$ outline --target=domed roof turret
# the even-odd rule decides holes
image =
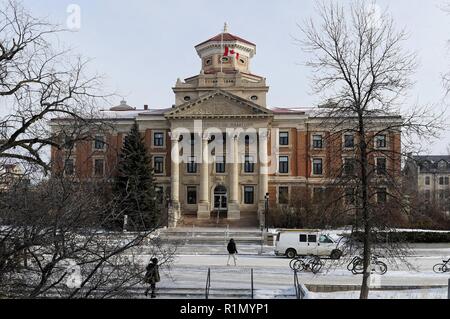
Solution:
[[[202,61],[202,71],[206,74],[212,74],[220,72],[229,73],[235,73],[238,71],[246,73],[250,73],[250,61],[256,53],[256,45],[251,42],[228,32],[228,28],[226,23],[223,32],[195,46],[197,52]]]
[[[134,110],[136,109],[130,106],[126,104],[128,103],[124,100],[123,99],[120,103],[120,105],[110,108],[111,111],[127,111]]]

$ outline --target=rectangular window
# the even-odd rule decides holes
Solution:
[[[324,189],[320,187],[315,187],[317,188],[313,188],[313,200],[317,202],[318,201],[322,201],[324,198]]]
[[[225,157],[223,156],[217,156],[216,159],[216,173],[225,173]]]
[[[94,175],[97,177],[103,177],[104,175],[104,160],[102,159],[94,159]]]
[[[75,145],[75,143],[71,137],[69,136],[65,136],[64,139],[64,149],[69,150],[70,150],[74,149]]]
[[[444,183],[445,185],[449,185],[449,181],[450,183],[449,178],[450,177],[445,177],[444,179]]]
[[[193,205],[197,204],[197,187],[193,186],[191,187],[187,187],[187,202],[189,205]]]
[[[439,193],[439,199],[442,200],[445,198],[445,191],[444,190],[440,190]]]
[[[289,132],[280,132],[279,139],[279,144],[283,146],[285,146],[289,145]]]
[[[425,179],[425,185],[430,185],[431,180],[429,176],[426,176]]]
[[[252,186],[245,186],[244,189],[244,203],[247,204],[254,204],[254,187]]]
[[[377,135],[376,138],[376,148],[386,148],[387,146],[387,139],[386,135]]]
[[[281,204],[288,204],[289,202],[289,188],[287,187],[279,187],[278,194],[278,203]]]
[[[344,137],[344,148],[354,148],[354,135],[352,134],[345,134]]]
[[[313,175],[323,175],[323,160],[321,159],[313,159]]]
[[[344,161],[344,166],[343,171],[344,175],[349,176],[353,176],[355,172],[355,159],[353,158],[345,158]]]
[[[379,175],[386,175],[386,168],[387,170],[386,163],[386,158],[377,158],[376,161],[376,173]]]
[[[439,177],[439,185],[444,185],[444,177]]]
[[[66,176],[73,176],[75,172],[74,160],[72,159],[66,159],[65,161],[64,172]]]
[[[104,150],[106,145],[105,141],[105,137],[100,135],[96,135],[98,136],[95,136],[94,145],[94,149],[97,150]]]
[[[254,169],[255,163],[254,165],[254,160],[253,156],[245,156],[244,168],[244,172],[247,173],[254,173]]]
[[[196,158],[194,157],[190,157],[188,158],[187,169],[187,173],[188,173],[192,174],[197,173],[197,167]]]
[[[308,242],[311,243],[316,243],[317,241],[317,235],[308,235]]]
[[[323,140],[322,135],[313,135],[313,148],[316,149],[322,149],[323,147]]]
[[[164,133],[160,132],[155,132],[154,135],[154,146],[157,147],[163,147],[164,145]]]
[[[345,203],[348,205],[354,205],[355,203],[355,190],[352,188],[346,188],[345,191]]]
[[[385,188],[378,188],[377,191],[377,203],[386,203],[387,199],[387,189]]]
[[[154,157],[154,173],[157,174],[163,174],[164,172],[164,157]]]
[[[164,188],[161,186],[155,186],[155,189],[156,197],[159,203],[163,203],[164,199]]]
[[[299,239],[300,242],[307,242],[307,235],[305,234],[300,234]]]
[[[425,198],[426,200],[430,200],[431,198],[431,194],[430,190],[426,190],[425,193]]]
[[[279,173],[284,174],[290,173],[289,172],[289,157],[287,156],[280,156],[279,159]]]

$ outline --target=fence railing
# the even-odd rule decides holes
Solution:
[[[253,267],[251,270],[251,299],[254,299],[254,280],[253,271]]]
[[[294,285],[296,297],[296,299],[304,299],[306,295],[307,291],[306,292],[306,287],[303,286],[299,281],[298,275],[298,271],[296,270],[294,270]]]
[[[209,297],[210,290],[211,284],[211,274],[210,276],[211,272],[209,267],[208,270],[206,282],[205,295],[205,299],[208,299]]]

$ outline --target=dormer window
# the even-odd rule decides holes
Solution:
[[[221,60],[222,62],[227,63],[229,62],[229,58],[227,57],[222,57]]]
[[[206,59],[205,61],[205,65],[208,66],[212,64],[212,60],[210,59]]]
[[[241,64],[245,64],[245,60],[243,59],[239,59],[239,61]]]
[[[258,100],[258,96],[254,95],[253,96],[252,95],[250,99],[253,101],[254,101]]]
[[[191,97],[189,96],[185,96],[184,99],[184,101],[189,102],[191,99]]]
[[[440,161],[438,164],[438,168],[442,170],[445,169],[446,169],[447,165],[448,164],[444,161]]]

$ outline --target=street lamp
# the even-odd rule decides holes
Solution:
[[[265,198],[264,196],[265,200],[265,227],[268,232],[268,221],[267,217],[268,218],[269,202],[269,193],[266,193]]]

